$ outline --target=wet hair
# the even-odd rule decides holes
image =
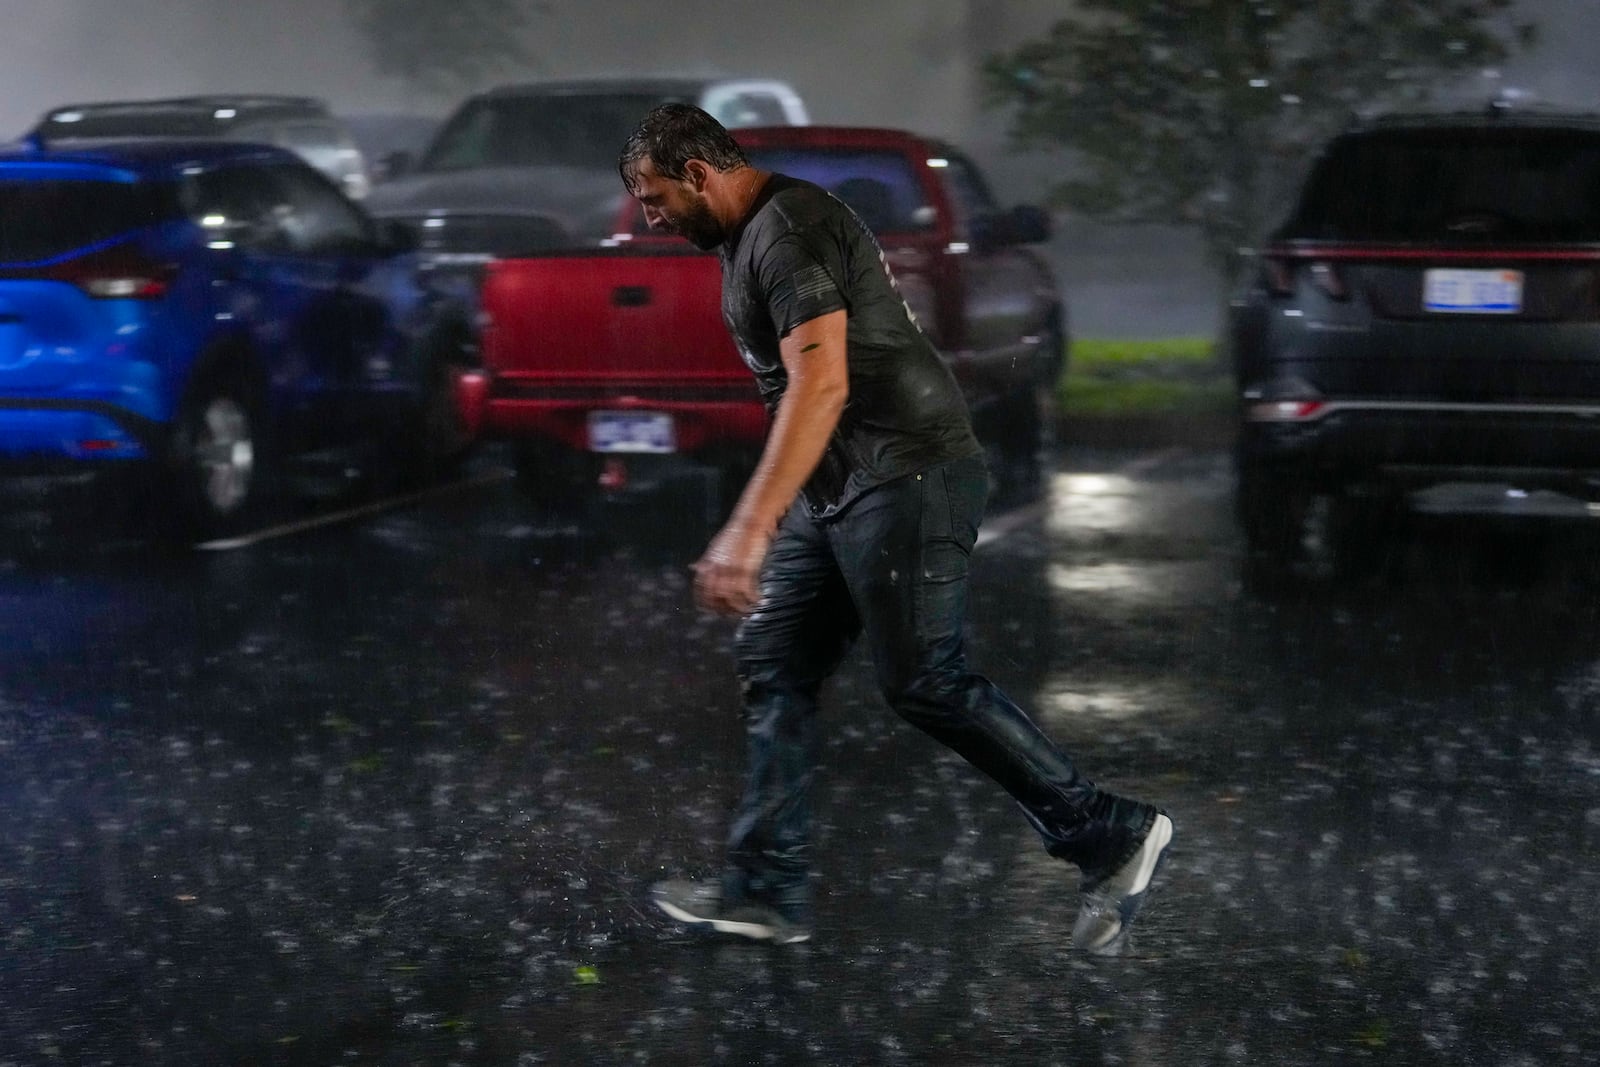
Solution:
[[[658,174],[673,181],[686,178],[686,165],[691,160],[702,160],[718,172],[726,172],[749,164],[744,152],[722,124],[702,109],[686,103],[668,103],[653,108],[628,138],[623,147],[618,162],[619,172],[628,190],[633,190],[636,165],[647,158]]]

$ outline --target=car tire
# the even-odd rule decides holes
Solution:
[[[1364,496],[1343,494],[1332,501],[1329,522],[1329,544],[1335,576],[1347,582],[1393,577],[1398,569],[1403,553],[1406,508],[1403,498],[1384,495]]]
[[[1285,576],[1297,564],[1304,561],[1306,527],[1312,500],[1311,492],[1289,472],[1263,469],[1247,461],[1239,466],[1236,502],[1236,513],[1244,538],[1248,565],[1259,578]]]
[[[405,477],[417,484],[432,485],[457,473],[472,453],[476,438],[458,403],[456,384],[459,376],[473,366],[471,355],[459,346],[440,344],[426,361],[417,401],[398,449],[404,457]]]
[[[597,467],[591,455],[549,442],[524,442],[516,445],[512,451],[516,488],[540,511],[563,515],[575,515],[581,512],[596,495]]]
[[[1041,454],[1044,443],[1044,418],[1039,391],[1032,383],[1017,388],[1001,400],[994,414],[994,438],[1000,470],[996,472],[997,491],[1006,502],[1015,503],[1030,500],[1037,496],[1042,483],[1043,469]]]
[[[270,450],[266,447],[264,405],[249,376],[238,369],[215,368],[198,376],[180,407],[168,459],[172,517],[171,532],[185,540],[203,540],[236,533],[258,519],[270,495],[271,477]]]

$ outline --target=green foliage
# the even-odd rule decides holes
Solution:
[[[378,70],[417,88],[446,94],[479,87],[500,74],[528,64],[532,60],[524,40],[533,14],[546,6],[539,0],[345,0],[356,26],[363,32]]]
[[[1140,341],[1086,339],[1073,341],[1067,371],[1058,386],[1057,399],[1061,413],[1068,417],[1088,417],[1162,415],[1223,415],[1231,410],[1234,400],[1232,378],[1216,358],[1214,344],[1207,339],[1185,337]]]
[[[1072,342],[1070,353],[1070,367],[1085,373],[1104,374],[1111,369],[1124,367],[1143,368],[1165,365],[1180,367],[1209,363],[1215,356],[1215,342],[1203,337],[1177,337],[1151,340],[1078,339]]]
[[[1533,28],[1508,22],[1515,0],[1080,0],[1045,36],[987,60],[984,73],[988,105],[1012,108],[1011,137],[1021,147],[1068,147],[1077,171],[1054,191],[1058,204],[1111,221],[1198,225],[1213,263],[1232,281],[1240,248],[1259,237],[1317,147],[1359,110],[1425,104],[1442,82],[1497,62],[1534,38]]]

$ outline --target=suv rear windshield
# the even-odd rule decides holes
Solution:
[[[422,171],[444,171],[484,167],[545,165],[613,169],[622,146],[643,115],[664,99],[656,94],[553,94],[549,95],[484,99],[465,106],[439,133],[418,166]]]
[[[1509,127],[1382,131],[1349,136],[1335,142],[1310,176],[1296,214],[1278,236],[1289,238],[1447,243],[1600,241],[1600,132]]]
[[[58,256],[176,216],[176,200],[170,189],[119,182],[80,179],[60,180],[22,180],[0,177],[0,263],[30,263]]]

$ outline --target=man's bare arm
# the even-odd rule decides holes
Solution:
[[[728,521],[696,566],[696,595],[704,607],[726,613],[743,613],[753,607],[759,595],[758,574],[776,527],[819,462],[836,427],[848,397],[848,367],[846,355],[847,313],[841,309],[800,324],[780,342],[780,353],[788,378],[762,456]]]

